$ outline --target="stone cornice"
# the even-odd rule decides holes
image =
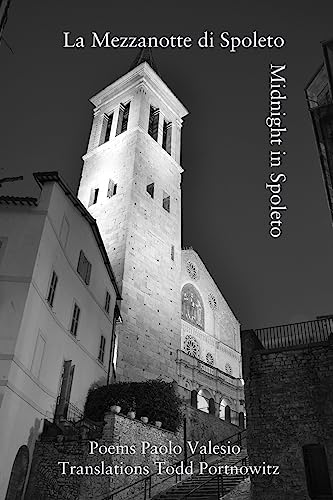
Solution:
[[[98,108],[110,100],[115,98],[125,91],[144,83],[161,97],[166,105],[171,109],[173,113],[181,119],[188,114],[188,111],[158,75],[151,68],[148,63],[144,62],[120,78],[90,99],[96,108]]]

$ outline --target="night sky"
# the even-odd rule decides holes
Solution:
[[[184,121],[182,138],[183,194],[183,247],[191,246],[197,251],[244,328],[255,328],[311,319],[318,315],[333,313],[333,234],[311,122],[304,95],[304,87],[322,62],[321,41],[333,38],[333,1],[255,2],[201,2],[197,8],[192,1],[146,2],[115,2],[100,0],[94,3],[83,0],[22,2],[13,0],[4,36],[14,52],[13,55],[3,43],[0,47],[1,77],[1,105],[0,118],[1,156],[0,175],[24,175],[25,181],[1,188],[2,194],[39,195],[31,173],[37,171],[58,170],[76,192],[91,125],[93,107],[89,98],[127,72],[138,49],[89,48],[89,42],[84,49],[63,48],[63,31],[71,31],[74,36],[85,36],[90,43],[90,33],[111,31],[114,35],[143,36],[189,35],[195,40],[206,30],[215,31],[215,48],[154,49],[154,57],[161,76],[190,112]],[[283,202],[289,207],[284,218],[282,237],[274,240],[269,235],[269,193],[264,189],[270,173],[268,158],[270,133],[264,122],[269,108],[269,65],[287,63],[287,87],[285,148],[288,154],[281,170],[289,177],[282,190]],[[218,35],[225,30],[234,36],[250,35],[255,29],[263,36],[284,36],[287,44],[281,49],[240,49],[234,54],[218,47]]]

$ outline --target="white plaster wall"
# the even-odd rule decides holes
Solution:
[[[70,402],[82,409],[89,386],[98,379],[106,378],[116,295],[89,224],[78,212],[58,185],[51,183],[44,187],[38,207],[14,209],[10,206],[0,210],[1,224],[1,237],[8,237],[8,242],[0,264],[0,296],[5,298],[0,304],[1,329],[0,334],[0,380],[2,399],[0,409],[0,449],[7,452],[0,457],[0,498],[4,497],[13,461],[19,447],[28,443],[31,453],[44,416],[52,420],[59,387],[63,361],[72,359],[75,369]],[[44,354],[39,375],[35,376],[31,371],[37,337],[40,332],[46,342]],[[79,255],[81,248],[92,265],[91,281],[88,287],[76,271]],[[69,332],[74,299],[82,309],[76,339]],[[52,269],[58,274],[58,282],[52,310],[46,301]],[[59,234],[64,214],[68,220],[70,228],[68,241],[64,249],[60,243]],[[105,357],[103,365],[97,360],[101,333],[106,337]],[[111,295],[109,316],[104,310],[106,289]]]

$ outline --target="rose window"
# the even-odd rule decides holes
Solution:
[[[217,307],[217,301],[216,297],[212,294],[210,293],[208,296],[208,301],[211,308],[211,309],[215,310]]]
[[[230,375],[232,375],[232,368],[230,364],[228,363],[226,363],[225,368],[225,372]]]
[[[214,359],[212,354],[211,353],[207,353],[206,356],[206,362],[211,365],[214,365]]]
[[[189,335],[188,334],[185,338],[184,343],[184,348],[185,352],[191,356],[198,358],[200,354],[200,350],[199,345],[195,338]]]
[[[199,273],[196,264],[191,261],[188,261],[186,265],[186,268],[189,275],[193,280],[197,280],[199,277]]]

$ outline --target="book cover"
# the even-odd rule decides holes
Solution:
[[[264,500],[332,498],[333,470],[332,393],[332,213],[332,98],[333,52],[330,2],[322,0],[313,7],[306,3],[250,4],[135,3],[111,4],[103,0],[94,5],[85,1],[23,3],[6,0],[0,2],[1,111],[0,222],[0,499],[215,498]]]

